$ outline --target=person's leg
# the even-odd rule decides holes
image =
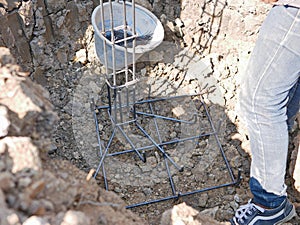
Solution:
[[[284,182],[286,167],[288,145],[287,104],[289,101],[289,94],[297,84],[299,79],[300,65],[300,11],[296,8],[280,6],[275,6],[271,10],[263,24],[255,47],[252,54],[244,80],[242,84],[240,96],[240,108],[247,123],[250,140],[252,158],[250,180],[250,187],[254,197],[254,202],[270,208],[278,207],[283,202],[286,197],[286,186]],[[299,93],[296,93],[294,101],[298,102],[298,111],[299,109]],[[292,111],[288,111],[292,115]]]

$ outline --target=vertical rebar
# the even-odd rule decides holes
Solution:
[[[130,105],[130,103],[129,96],[130,92],[129,88],[130,87],[126,86],[126,105],[128,109]]]
[[[118,101],[119,107],[118,105],[120,116],[120,122],[123,123],[123,116],[122,105],[121,94],[121,90],[119,90],[117,91],[118,97]]]
[[[124,29],[124,46],[125,64],[125,82],[127,83],[129,81],[128,76],[128,54],[127,37],[127,30],[129,30],[129,28],[127,22],[127,15],[126,4],[126,0],[124,0],[123,3],[123,7],[124,19],[123,23]],[[129,89],[126,85],[126,102],[126,106],[129,107]]]
[[[104,42],[103,40],[104,57],[105,67],[106,75],[108,78],[108,68],[107,51],[107,47],[106,49],[107,42],[105,37],[103,38]],[[101,10],[101,22],[102,20],[101,26],[101,30],[102,34],[105,34],[106,30],[104,22],[104,11],[103,0],[100,0]]]
[[[110,10],[110,24],[111,36],[112,52],[112,56],[113,72],[113,84],[115,87],[117,83],[116,82],[116,67],[115,50],[115,41],[114,28],[113,11],[113,7],[112,0],[109,0]]]
[[[135,103],[136,101],[136,93],[135,88],[136,90],[135,85],[133,85],[132,96],[132,102]]]
[[[115,88],[113,89],[114,93],[113,95],[114,95],[113,99],[114,97],[114,104],[113,108],[114,120],[115,123],[119,123],[117,121],[117,89]]]
[[[132,58],[133,63],[132,74],[133,77],[131,78],[134,80],[136,79],[135,74],[136,70],[135,65],[135,57],[136,59],[135,55],[136,39],[136,23],[135,6],[135,0],[132,0],[132,13],[133,19],[132,17],[133,23],[133,27],[132,27],[134,39],[133,37],[132,55],[133,60]]]
[[[127,52],[128,54],[127,43],[127,28],[128,30],[127,23],[126,6],[126,0],[123,0],[123,14],[124,14],[123,18],[123,22],[124,30],[123,28],[124,38],[124,49],[125,65],[125,81],[127,84],[128,80],[128,57]]]
[[[111,115],[112,111],[111,112],[112,107],[111,96],[110,86],[107,82],[107,90],[108,94],[107,95],[109,107],[108,110]]]

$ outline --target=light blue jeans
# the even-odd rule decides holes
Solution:
[[[296,114],[299,110],[300,90],[299,78],[300,70],[300,11],[298,8],[282,6],[274,6],[270,11],[260,30],[256,45],[252,53],[246,73],[241,84],[240,101],[240,113],[246,122],[249,133],[252,159],[250,177],[250,188],[253,195],[253,201],[268,207],[278,207],[286,197],[285,175],[288,149],[288,129],[291,127]]]

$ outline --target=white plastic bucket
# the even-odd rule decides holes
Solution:
[[[152,50],[159,45],[162,41],[164,37],[164,30],[162,25],[155,15],[145,8],[135,4],[135,24],[136,36],[141,37],[151,34],[151,38],[142,44],[137,43],[135,50],[135,62],[139,58],[145,53]],[[106,38],[103,34],[102,29],[102,23],[106,32],[111,29],[110,5],[109,1],[105,3],[103,3],[104,23],[103,23],[101,13],[103,7],[100,5],[95,8],[92,15],[92,23],[95,33],[95,43],[96,53],[101,63],[105,65],[105,53],[107,58],[107,67],[113,69],[112,42]],[[124,6],[122,1],[118,2],[113,1],[112,4],[113,17],[114,29],[119,27],[123,27],[124,23]],[[114,45],[115,65],[115,69],[119,70],[125,67],[125,48],[117,44]],[[132,5],[130,2],[126,2],[126,12],[127,26],[133,28],[133,15]],[[127,48],[127,65],[133,64],[133,49],[128,47]],[[105,39],[106,52],[104,52],[104,41]]]

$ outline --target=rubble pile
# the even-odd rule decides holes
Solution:
[[[86,181],[87,174],[77,168],[67,161],[51,159],[46,155],[51,145],[50,139],[57,117],[54,108],[49,101],[47,91],[39,85],[31,81],[28,77],[28,73],[24,73],[16,64],[8,49],[1,47],[0,52],[0,114],[1,125],[0,142],[0,225],[15,225],[19,224],[30,225],[34,224],[41,225],[53,224],[62,225],[124,224],[139,225],[147,223],[129,211],[125,209],[125,203],[114,193],[105,191],[98,186],[94,180]]]

